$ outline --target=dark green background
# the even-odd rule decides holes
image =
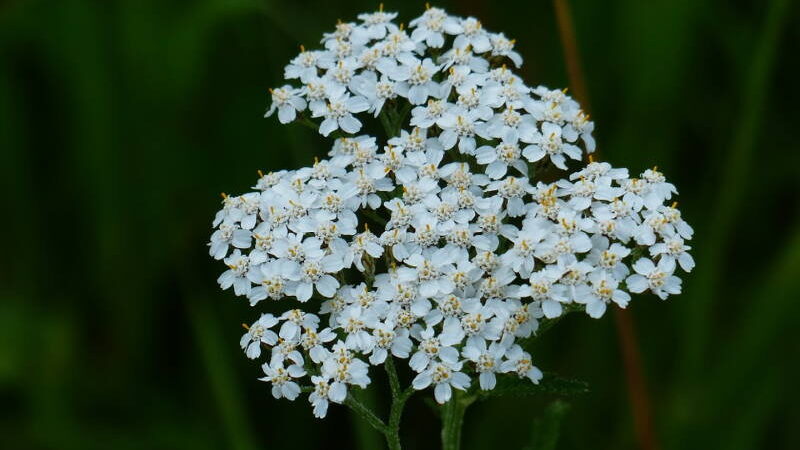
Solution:
[[[311,48],[337,21],[377,7],[377,2],[230,0],[0,1],[0,179],[3,195],[0,273],[0,449],[194,449],[373,448],[375,437],[342,408],[334,408],[326,421],[314,420],[306,402],[273,401],[266,385],[255,380],[261,369],[239,352],[240,323],[253,321],[257,313],[214,283],[223,266],[207,257],[206,244],[221,192],[241,193],[254,183],[257,169],[299,168],[327,150],[325,142],[307,129],[261,118],[269,102],[266,88],[281,84],[282,68],[302,43]],[[699,266],[684,282],[684,294],[665,303],[649,295],[635,300],[632,308],[659,444],[663,449],[800,449],[800,325],[800,228],[798,127],[800,30],[797,4],[787,0],[741,1],[656,0],[570,1],[602,157],[635,173],[657,164],[679,188],[681,210],[696,229],[694,254]],[[598,321],[576,314],[546,337],[534,356],[540,367],[589,381],[592,392],[570,401],[558,449],[623,449],[637,446],[613,314]],[[529,84],[569,85],[551,1],[441,1],[452,13],[478,16],[489,29],[516,38],[525,62],[523,75]],[[467,413],[466,448],[521,448],[530,438],[533,420],[550,399],[511,399],[482,403]],[[403,421],[404,440],[410,448],[436,448],[439,422],[421,401],[412,401]],[[387,10],[400,9],[404,22],[422,12],[422,2],[387,2]]]

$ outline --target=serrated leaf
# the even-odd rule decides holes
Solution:
[[[532,431],[531,442],[524,450],[555,450],[558,439],[560,435],[561,423],[564,417],[570,409],[570,405],[562,400],[555,400],[548,405],[544,410],[541,415],[534,420]]]
[[[580,380],[562,377],[552,373],[545,373],[543,378],[537,385],[526,378],[520,378],[514,375],[506,375],[498,377],[497,384],[493,390],[480,392],[478,396],[485,397],[494,397],[508,395],[513,395],[517,396],[524,395],[550,394],[564,396],[573,396],[583,394],[589,391],[588,384]]]

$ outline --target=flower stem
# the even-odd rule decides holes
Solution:
[[[401,445],[399,435],[399,427],[403,409],[407,400],[414,392],[413,388],[409,386],[405,391],[401,390],[399,379],[394,363],[393,357],[391,355],[386,358],[385,367],[389,381],[392,397],[392,402],[390,410],[390,414],[385,434],[389,450],[401,450]]]
[[[400,394],[400,389],[401,391],[399,380],[392,356],[388,355],[385,362],[385,367],[389,380],[390,387],[392,395],[392,399],[395,400]]]
[[[344,403],[363,418],[366,422],[378,431],[385,434],[386,432],[386,424],[367,407],[353,396],[352,395],[348,395]]]
[[[468,395],[457,390],[455,390],[451,399],[442,406],[442,429],[441,433],[442,445],[442,450],[460,450],[461,435],[464,417],[467,408],[475,399],[475,397]]]
[[[302,114],[297,117],[296,123],[298,123],[306,127],[315,131],[318,131],[320,125],[316,123],[312,120]]]
[[[389,379],[392,400],[388,422],[384,422],[369,408],[358,400],[352,395],[348,395],[344,403],[365,420],[370,425],[376,430],[382,433],[386,439],[387,445],[390,450],[401,450],[401,444],[399,434],[399,427],[403,411],[405,404],[414,392],[414,388],[410,386],[406,389],[402,391],[392,355],[388,356],[384,365]]]
[[[411,108],[412,105],[408,104],[398,110],[397,105],[386,105],[379,115],[379,118],[386,134],[387,140],[391,138],[399,135],[406,117]]]
[[[389,118],[388,110],[383,112],[379,116],[380,120],[388,139],[394,137],[394,126],[390,118]]]

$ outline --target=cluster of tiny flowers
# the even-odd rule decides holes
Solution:
[[[299,83],[272,90],[272,107],[282,123],[316,120],[321,135],[337,134],[328,157],[305,168],[262,174],[250,193],[225,198],[215,219],[209,254],[229,267],[217,281],[254,305],[279,300],[292,308],[280,315],[264,314],[243,334],[240,345],[250,359],[264,358],[263,370],[276,398],[296,399],[305,389],[316,417],[325,417],[329,402],[342,403],[353,386],[364,388],[371,382],[369,368],[393,357],[407,360],[416,390],[432,388],[437,403],[448,402],[454,389],[494,389],[498,376],[521,377],[537,384],[543,376],[519,341],[535,334],[540,322],[579,309],[598,319],[610,303],[626,308],[632,293],[650,292],[664,299],[681,291],[677,270],[690,271],[694,265],[687,243],[693,232],[671,200],[677,190],[654,168],[636,178],[603,162],[590,162],[563,179],[549,183],[535,180],[534,174],[566,170],[568,159],[579,161],[594,150],[593,123],[564,91],[528,87],[506,65],[522,63],[511,39],[486,31],[476,19],[454,17],[430,7],[406,29],[392,22],[397,14],[382,11],[359,15],[360,23],[341,23],[322,40],[324,50],[304,50],[285,68],[285,79]],[[384,141],[360,133],[364,121],[388,112],[407,111],[406,127]]]

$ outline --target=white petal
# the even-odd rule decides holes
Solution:
[[[339,119],[338,123],[342,130],[348,133],[352,134],[358,132],[361,128],[361,122],[352,115],[348,115]]]
[[[340,403],[344,401],[347,395],[347,388],[345,384],[341,382],[335,382],[331,384],[329,392],[329,398],[336,403]]]
[[[452,390],[450,385],[446,383],[441,383],[436,385],[435,390],[435,398],[438,404],[443,404],[450,400],[452,394]]]
[[[339,286],[339,283],[333,276],[325,274],[316,283],[316,287],[318,292],[324,297],[329,298],[333,296]]]
[[[589,316],[593,318],[600,318],[605,313],[606,309],[606,303],[600,300],[591,302],[586,305],[586,311]]]
[[[298,283],[295,291],[295,295],[299,301],[304,302],[311,298],[313,291],[313,287],[311,283]]]
[[[319,130],[320,134],[327,137],[330,133],[339,128],[336,119],[330,118],[326,118],[320,126]]]
[[[485,372],[480,374],[479,378],[480,384],[481,389],[486,390],[490,390],[495,388],[496,382],[496,378],[494,373],[490,372]]]
[[[417,390],[421,390],[427,388],[431,383],[432,379],[430,375],[426,373],[420,373],[414,378],[412,382],[412,386]]]
[[[535,145],[527,146],[523,151],[523,156],[531,162],[536,162],[543,158],[546,152],[541,148]]]
[[[554,318],[560,316],[562,313],[562,307],[560,303],[553,300],[546,300],[542,302],[542,310],[546,318]]]
[[[645,291],[648,287],[648,281],[644,276],[637,274],[629,276],[626,280],[627,286],[631,293],[640,293]]]

